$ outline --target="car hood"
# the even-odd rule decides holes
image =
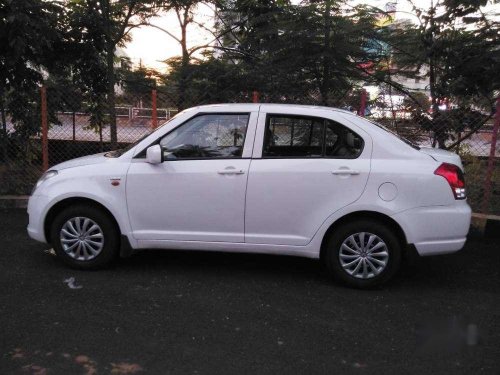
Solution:
[[[459,155],[455,153],[441,149],[437,148],[425,147],[420,147],[420,151],[433,157],[435,160],[452,164],[459,166],[463,170],[462,162]]]
[[[56,165],[50,169],[59,170],[87,165],[98,164],[103,162],[108,159],[105,155],[105,153],[100,153],[98,154],[90,155],[77,158],[66,161]]]

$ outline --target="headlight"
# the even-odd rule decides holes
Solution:
[[[39,186],[45,181],[57,175],[59,173],[55,170],[50,170],[46,172],[45,172],[37,182],[32,192],[32,195]]]

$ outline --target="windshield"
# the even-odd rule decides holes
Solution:
[[[127,146],[119,149],[110,151],[104,154],[105,157],[115,158],[120,156],[126,152],[130,150],[147,137],[155,131],[159,129],[169,123],[179,115],[179,113],[178,113],[165,122],[155,129],[153,130],[148,131],[136,141],[127,145]]]

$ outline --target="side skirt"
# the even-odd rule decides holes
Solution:
[[[317,259],[319,259],[319,249],[314,249],[308,246],[269,245],[269,244],[238,243],[216,242],[186,241],[157,240],[138,240],[138,249],[160,249],[183,250],[212,251],[224,252],[245,253],[267,254],[284,255],[296,256]]]

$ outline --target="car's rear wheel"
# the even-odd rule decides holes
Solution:
[[[371,288],[387,282],[396,272],[401,262],[401,244],[398,238],[388,226],[382,223],[365,220],[347,222],[335,230],[327,241],[324,253],[324,260],[328,269],[334,278],[349,286],[359,288]]]
[[[51,241],[56,253],[61,260],[68,265],[75,268],[86,269],[95,269],[102,268],[110,264],[117,256],[119,252],[119,235],[118,230],[114,221],[107,213],[100,209],[90,206],[77,205],[66,208],[57,215],[52,224],[51,229]]]

